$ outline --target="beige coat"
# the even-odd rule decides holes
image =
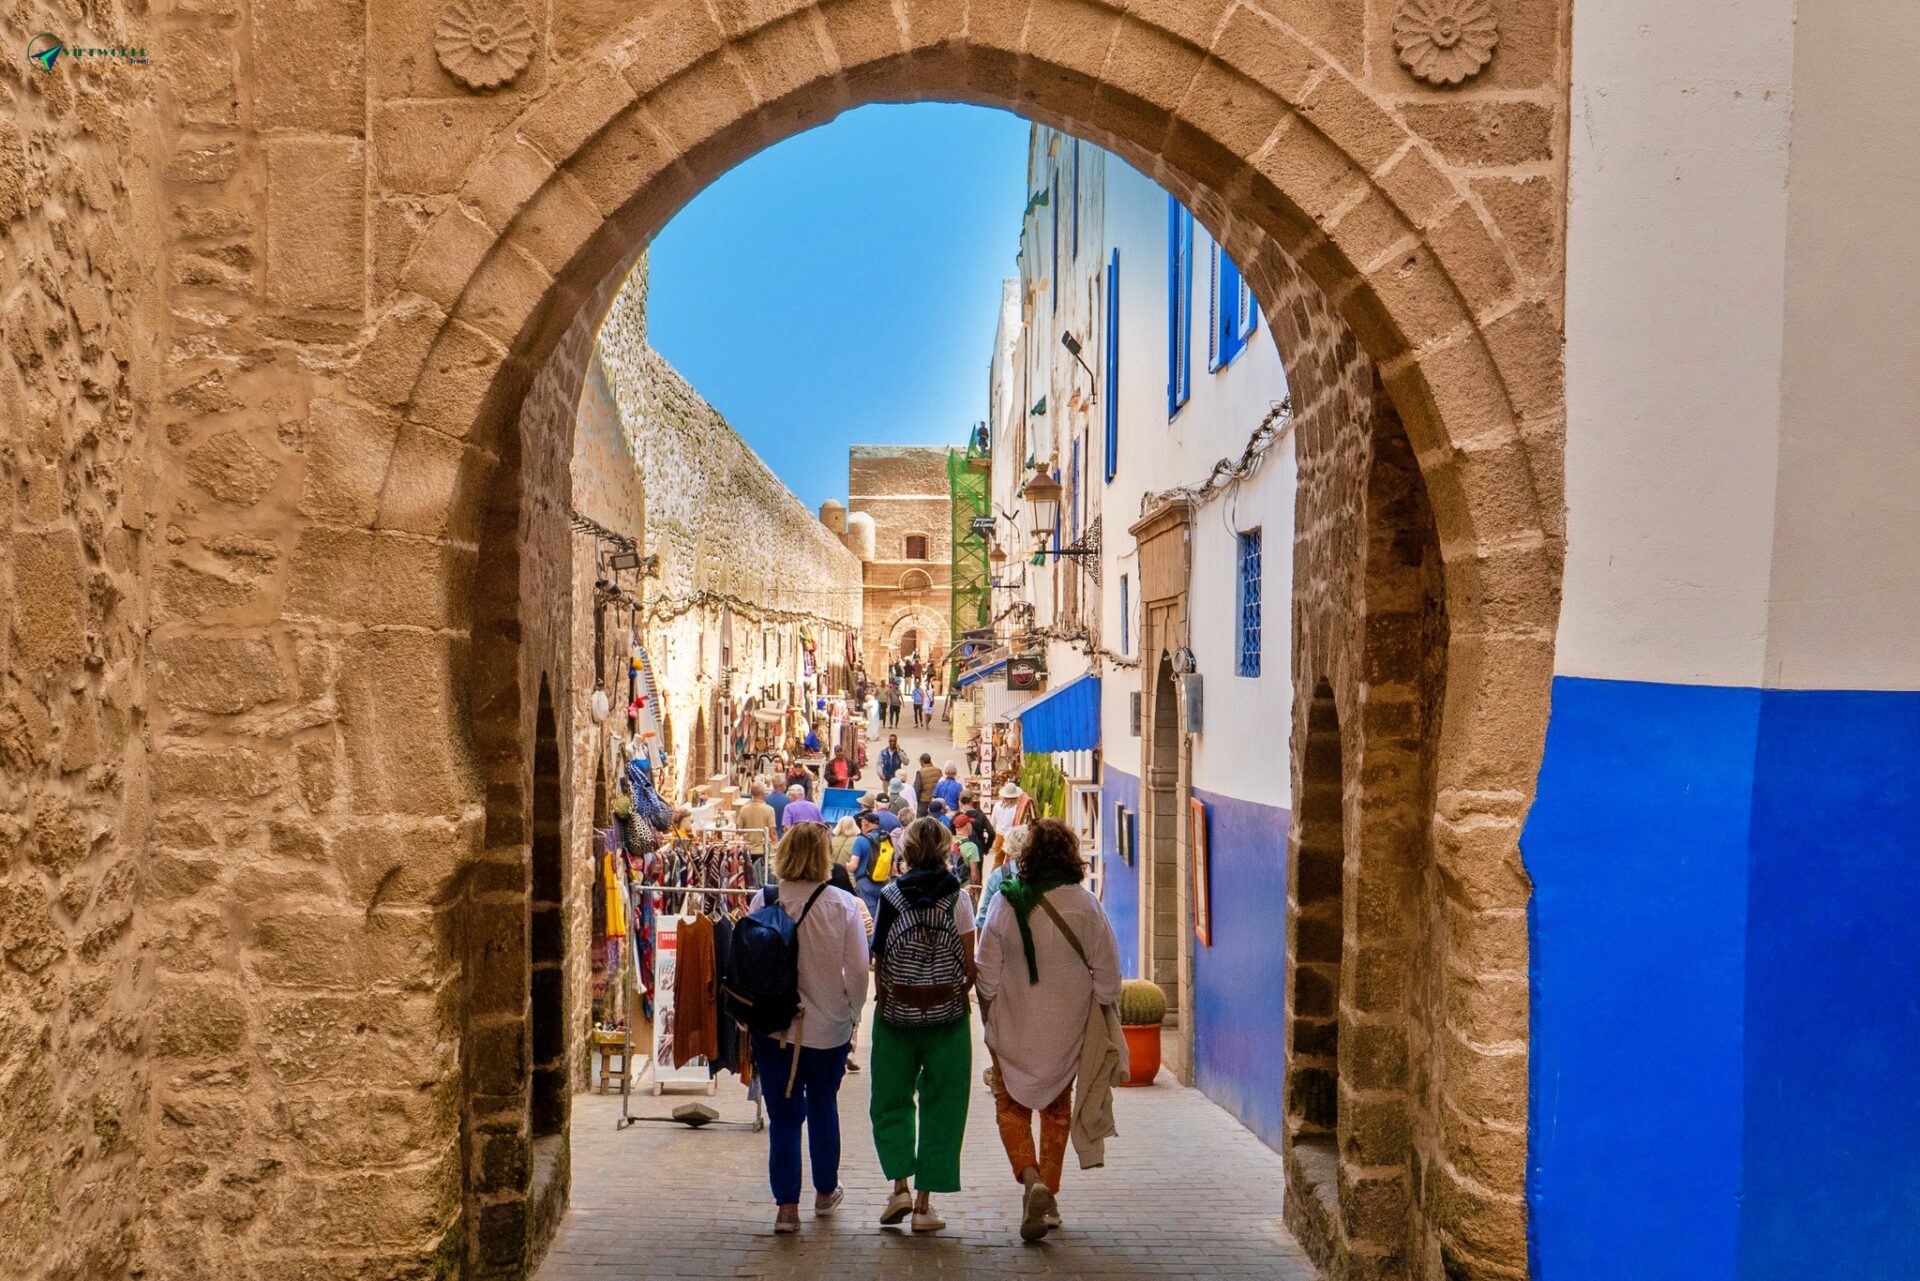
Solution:
[[[1070,1135],[1081,1169],[1101,1167],[1104,1163],[1104,1139],[1117,1135],[1113,1103],[1113,1089],[1126,1080],[1130,1072],[1129,1057],[1116,1006],[1095,1004],[1090,1010],[1084,1031],[1073,1102]]]

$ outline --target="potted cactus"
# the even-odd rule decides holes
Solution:
[[[1161,1030],[1166,1010],[1166,1001],[1162,989],[1151,981],[1140,979],[1123,980],[1119,1009],[1119,1017],[1128,1050],[1130,1072],[1125,1084],[1129,1086],[1151,1085],[1156,1078],[1161,1062]]]

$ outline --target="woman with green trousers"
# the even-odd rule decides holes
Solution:
[[[971,1060],[970,993],[976,976],[973,952],[974,912],[969,894],[947,867],[952,836],[939,820],[922,817],[906,828],[898,872],[882,892],[874,926],[873,955],[879,990],[871,1057],[871,1119],[882,1170],[895,1186],[879,1222],[896,1227],[909,1218],[914,1232],[935,1232],[947,1226],[932,1206],[932,1195],[960,1190],[960,1157],[970,1099]]]

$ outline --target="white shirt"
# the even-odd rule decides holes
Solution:
[[[1071,928],[1085,950],[1091,973],[1044,908],[1037,905],[1029,917],[1039,982],[1030,984],[1017,915],[1003,894],[994,897],[977,943],[978,992],[990,1004],[984,1038],[998,1059],[1005,1088],[1016,1101],[1034,1110],[1046,1107],[1072,1084],[1079,1064],[1082,1036],[1093,1003],[1117,1003],[1121,986],[1117,942],[1102,906],[1084,887],[1075,885],[1055,888],[1044,896]]]
[[[855,897],[829,884],[802,921],[801,913],[820,882],[782,881],[777,898],[789,915],[798,922],[798,983],[803,1013],[796,1022],[802,1047],[832,1050],[849,1043],[867,998],[869,978],[866,930]],[[781,1039],[791,1041],[795,1029],[790,1027]]]

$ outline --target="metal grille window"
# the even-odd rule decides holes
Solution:
[[[1238,595],[1239,619],[1238,674],[1244,677],[1258,677],[1261,673],[1261,584],[1262,538],[1260,529],[1239,534],[1238,559]]]
[[[924,560],[928,558],[928,540],[926,535],[908,535],[905,540],[905,555],[908,560]]]

